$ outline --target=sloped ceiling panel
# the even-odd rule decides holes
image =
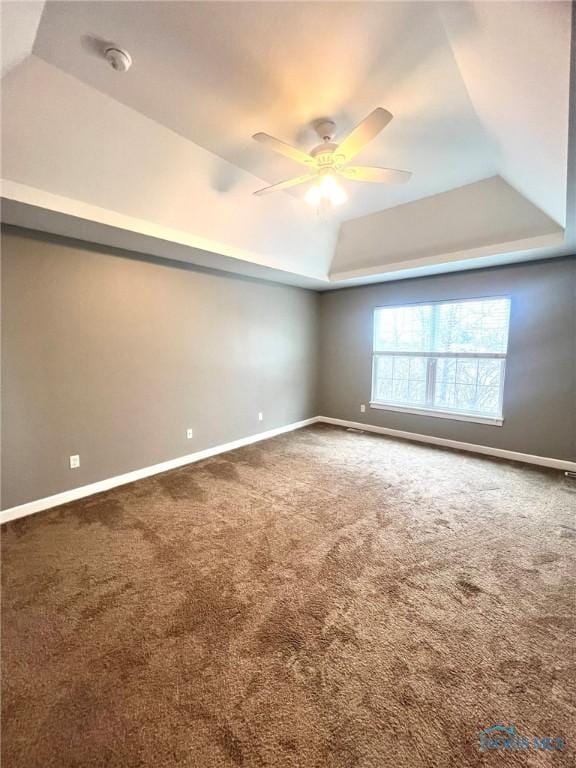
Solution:
[[[3,174],[6,179],[33,190],[29,201],[38,200],[38,189],[51,196],[46,206],[57,205],[57,200],[70,202],[68,213],[75,215],[91,206],[101,213],[108,211],[111,226],[122,216],[129,222],[143,222],[151,235],[188,243],[192,247],[265,266],[320,278],[326,277],[334,245],[334,236],[303,202],[283,194],[261,200],[252,194],[263,182],[36,57],[31,57],[3,81]]]
[[[492,178],[348,222],[343,225],[332,265],[331,275],[337,279],[364,270],[369,274],[374,268],[393,269],[405,269],[420,264],[425,260],[435,261],[462,258],[467,251],[471,257],[475,253],[485,255],[487,248],[501,248],[506,245],[511,251],[527,247],[532,240],[540,246],[563,241],[563,231],[560,226],[511,187],[499,175]]]
[[[0,3],[1,72],[2,78],[27,58],[32,52],[45,4],[43,1],[27,0],[21,2],[13,1]]]
[[[566,221],[566,193],[568,137],[571,18],[571,2],[447,2],[442,5],[442,13],[458,65],[478,116],[495,145],[499,174],[563,227]]]

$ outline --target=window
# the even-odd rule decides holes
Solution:
[[[506,296],[379,308],[374,313],[373,365],[371,406],[497,424],[502,424],[502,397],[508,338],[510,300]]]

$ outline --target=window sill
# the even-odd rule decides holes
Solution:
[[[377,402],[370,402],[370,408],[417,415],[421,415],[447,419],[461,421],[497,426],[502,426],[504,421],[503,418],[485,417],[477,415],[433,409],[405,407]]]

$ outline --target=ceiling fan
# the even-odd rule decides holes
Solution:
[[[253,137],[256,141],[269,147],[280,154],[308,167],[309,173],[257,190],[254,195],[263,195],[315,180],[315,184],[308,189],[304,199],[313,206],[330,205],[339,205],[347,199],[346,191],[338,184],[337,176],[353,181],[395,184],[407,182],[412,174],[406,171],[385,168],[365,166],[349,166],[348,163],[377,135],[389,124],[394,116],[388,111],[380,107],[371,112],[339,145],[333,142],[336,126],[332,120],[323,120],[316,123],[315,129],[322,142],[307,153],[281,141],[265,133],[256,133]]]

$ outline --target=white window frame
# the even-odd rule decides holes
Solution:
[[[508,349],[505,353],[445,352],[423,352],[375,350],[377,311],[384,309],[404,308],[410,306],[422,306],[439,305],[498,299],[508,299],[509,307],[511,313],[511,297],[507,295],[491,296],[468,297],[460,299],[438,300],[378,306],[373,309],[372,352],[372,377],[370,407],[376,409],[470,422],[495,426],[502,426],[504,422],[503,412],[504,402],[504,386]],[[437,361],[441,358],[460,359],[498,359],[502,361],[502,368],[499,397],[501,408],[500,416],[485,416],[457,409],[445,409],[428,405],[433,402]],[[426,401],[427,405],[422,407],[389,403],[374,399],[374,393],[376,389],[376,361],[378,357],[394,357],[422,357],[427,359]]]

